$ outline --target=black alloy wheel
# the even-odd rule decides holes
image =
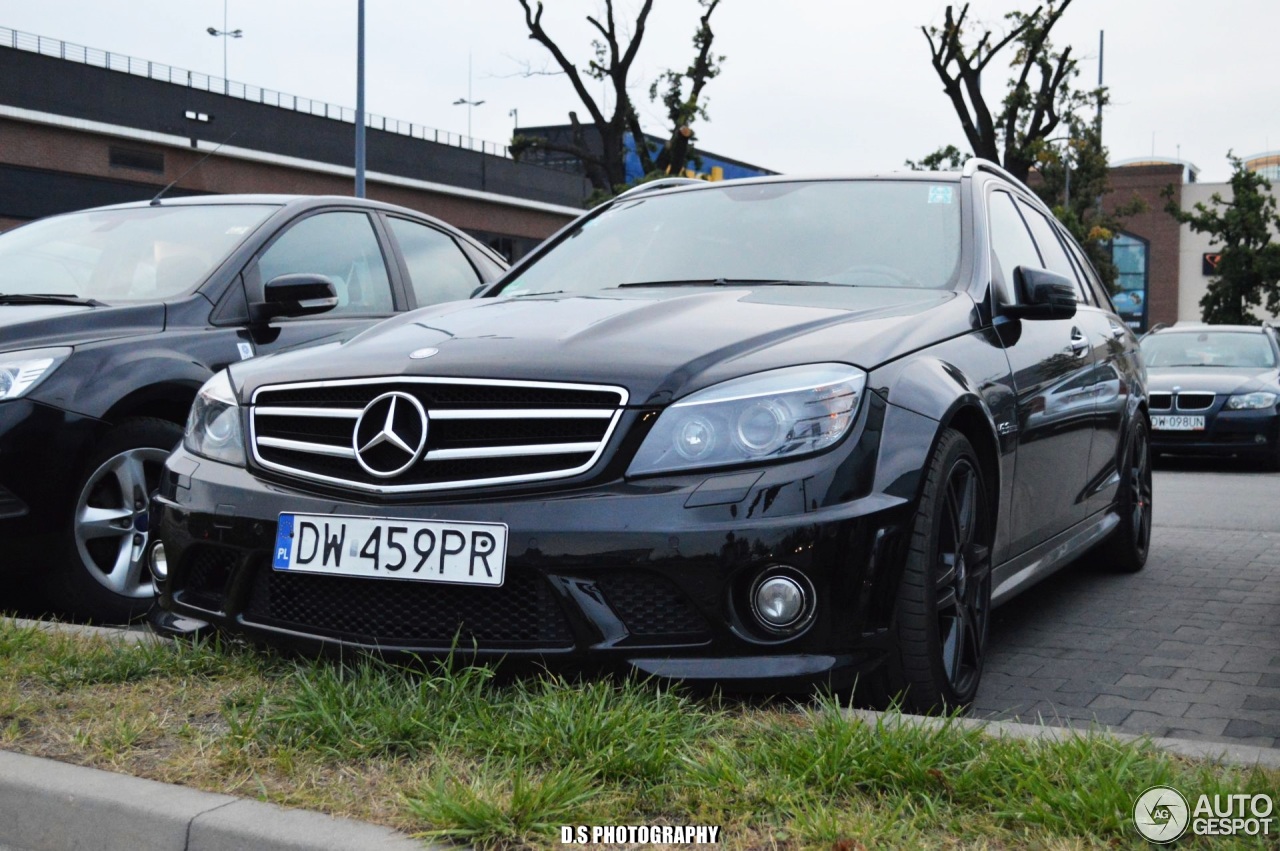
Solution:
[[[968,708],[976,695],[982,672],[991,606],[991,525],[985,482],[976,453],[963,434],[950,429],[943,434],[928,467],[898,596],[895,629],[897,647],[885,670],[890,698],[896,696],[903,711],[927,713]]]
[[[1107,542],[1103,554],[1112,568],[1120,572],[1130,573],[1140,571],[1145,565],[1148,556],[1152,526],[1153,491],[1152,480],[1152,459],[1146,423],[1141,416],[1133,422],[1121,471],[1122,477],[1117,502],[1120,524]]]

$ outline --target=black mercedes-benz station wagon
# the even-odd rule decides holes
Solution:
[[[158,485],[163,461],[182,437],[182,425],[201,385],[230,364],[361,327],[411,308],[471,295],[478,285],[498,279],[507,265],[487,248],[438,220],[393,205],[342,197],[227,195],[155,200],[59,215],[24,225],[0,236],[0,540],[5,542],[0,571],[28,566],[48,591],[47,605],[102,621],[121,621],[148,611],[156,594],[146,564],[149,496]]]
[[[741,690],[869,686],[916,709],[966,705],[979,685],[991,608],[1095,546],[1118,570],[1138,570],[1148,554],[1151,493],[1144,369],[1134,340],[1080,250],[1027,189],[992,165],[972,161],[964,171],[844,179],[775,178],[691,185],[648,184],[582,216],[475,299],[415,311],[328,347],[234,365],[205,384],[191,413],[183,446],[170,457],[152,516],[160,537],[150,554],[168,624],[175,614],[302,651],[348,648],[512,661],[578,670],[615,669]]]

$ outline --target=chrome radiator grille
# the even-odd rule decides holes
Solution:
[[[591,468],[604,450],[627,401],[627,391],[618,387],[544,382],[438,378],[379,378],[298,383],[260,387],[254,394],[250,415],[250,438],[254,459],[263,468],[303,479],[377,493],[407,493],[547,480],[577,475]]]

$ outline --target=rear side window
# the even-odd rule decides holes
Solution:
[[[1034,236],[1048,270],[1064,276],[1075,283],[1078,302],[1088,305],[1091,301],[1055,231],[1054,227],[1042,213],[1021,202],[1019,206]]]
[[[449,301],[469,298],[471,294],[481,282],[477,273],[453,238],[429,226],[401,218],[389,217],[388,222],[401,251],[410,279],[418,307]]]
[[[1104,309],[1114,312],[1115,310],[1110,298],[1110,294],[1097,275],[1092,265],[1080,247],[1071,240],[1067,240],[1066,244],[1080,271],[1083,279],[1093,292],[1097,304]]]

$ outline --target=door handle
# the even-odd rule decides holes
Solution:
[[[1120,339],[1125,335],[1125,330],[1123,327],[1115,325],[1111,325],[1110,334],[1111,338]]]
[[[1089,351],[1089,344],[1087,339],[1083,333],[1077,328],[1072,328],[1071,347],[1075,355],[1080,356]]]

